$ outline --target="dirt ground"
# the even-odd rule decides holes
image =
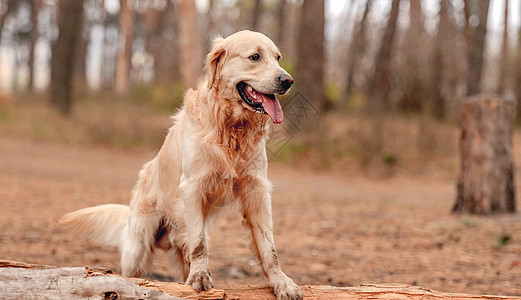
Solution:
[[[507,295],[521,295],[521,214],[484,217],[449,214],[455,195],[455,171],[427,170],[413,174],[399,174],[383,180],[352,172],[348,175],[289,168],[283,165],[271,164],[270,177],[274,184],[273,209],[276,242],[283,270],[299,284],[324,284],[348,286],[364,283],[400,283],[418,285],[442,291]],[[119,255],[116,249],[90,243],[65,231],[55,221],[63,214],[80,208],[106,203],[127,203],[140,166],[156,154],[150,150],[127,150],[67,145],[38,141],[7,134],[0,134],[0,259],[61,266],[101,266],[120,272]],[[250,248],[248,233],[240,224],[240,215],[236,213],[216,220],[210,233],[210,269],[216,285],[254,283],[267,284]],[[182,280],[171,266],[166,253],[158,253],[149,276],[162,280]],[[521,190],[521,169],[517,167],[516,185],[519,194]]]

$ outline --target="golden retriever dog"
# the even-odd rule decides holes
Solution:
[[[250,229],[257,256],[273,290],[278,299],[303,299],[302,290],[281,269],[274,242],[271,207],[271,184],[267,177],[267,161],[265,145],[270,121],[280,124],[283,120],[283,110],[274,94],[285,94],[293,83],[292,77],[279,65],[280,53],[274,43],[263,34],[250,31],[240,31],[226,38],[216,38],[206,59],[205,76],[198,82],[196,91],[191,89],[186,92],[183,106],[173,118],[174,122],[157,156],[143,166],[129,206],[110,204],[82,209],[65,215],[60,221],[75,232],[82,234],[91,240],[119,247],[121,254],[122,274],[128,277],[140,276],[149,264],[153,253],[157,248],[172,251],[183,271],[186,283],[197,291],[212,289],[213,284],[208,267],[207,229],[212,218],[224,207],[236,205],[244,216],[243,223]]]

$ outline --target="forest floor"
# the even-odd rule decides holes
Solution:
[[[505,295],[521,295],[521,214],[486,216],[455,215],[450,212],[455,198],[456,171],[433,167],[417,172],[399,172],[384,178],[369,176],[363,172],[319,171],[276,163],[270,165],[269,176],[274,184],[273,203],[275,238],[283,270],[299,284],[352,286],[364,283],[398,283],[418,285],[441,291]],[[63,214],[80,208],[106,203],[128,203],[131,191],[141,165],[153,157],[158,149],[125,150],[112,147],[73,145],[36,139],[0,131],[0,259],[59,266],[101,266],[120,272],[119,255],[116,249],[88,242],[64,230],[56,222]],[[249,232],[242,227],[240,213],[231,213],[216,220],[210,232],[210,271],[217,286],[228,284],[268,284],[249,246]],[[171,266],[166,253],[158,252],[149,276],[159,280],[176,281],[182,280]],[[517,158],[516,187],[521,192],[521,169]],[[518,136],[516,153],[520,153]]]

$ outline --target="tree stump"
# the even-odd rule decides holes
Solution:
[[[455,212],[482,214],[514,212],[516,208],[514,184],[514,168],[512,156],[512,141],[513,131],[512,126],[515,109],[515,102],[496,95],[479,94],[470,97],[465,100],[462,107],[461,118],[460,154],[461,166],[457,188],[457,198],[453,210]]]

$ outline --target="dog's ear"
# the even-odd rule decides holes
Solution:
[[[208,55],[206,61],[206,68],[208,83],[208,88],[211,89],[216,81],[220,79],[222,67],[222,61],[226,51],[224,47],[224,40],[222,37],[218,37],[213,40],[212,49]]]

